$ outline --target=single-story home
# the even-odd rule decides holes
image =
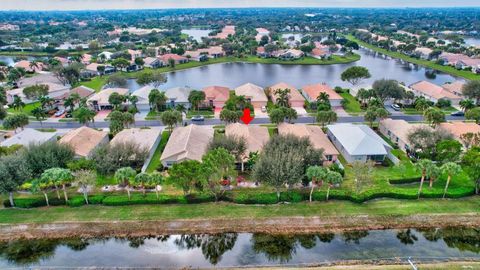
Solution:
[[[92,55],[90,54],[82,54],[81,56],[81,60],[82,64],[87,65],[91,63],[92,59]]]
[[[158,56],[158,58],[161,62],[163,67],[164,66],[168,66],[169,64],[170,59],[173,59],[175,64],[181,64],[186,63],[188,62],[188,58],[181,56],[177,54],[166,54]]]
[[[213,46],[211,47],[198,49],[194,51],[186,51],[184,54],[185,57],[190,56],[190,59],[196,61],[204,61],[209,58],[217,58],[222,57],[226,54],[221,46]]]
[[[173,108],[174,108],[178,105],[184,105],[188,110],[191,106],[191,105],[188,99],[189,95],[189,94],[194,90],[188,87],[174,87],[176,88],[172,88],[165,91],[165,96],[166,94],[167,98],[166,106]]]
[[[378,163],[384,162],[385,158],[389,158],[395,163],[397,159],[391,154],[392,147],[369,127],[365,125],[358,125],[347,123],[340,123],[342,124],[327,125],[327,135],[348,163],[351,163],[356,161],[365,162],[371,160]]]
[[[417,47],[414,52],[419,58],[423,59],[428,60],[430,59],[430,55],[433,51],[432,49],[425,47]]]
[[[133,96],[137,96],[138,100],[136,104],[138,110],[141,111],[150,111],[149,96],[150,93],[154,88],[156,88],[150,85],[145,85],[132,93]]]
[[[404,120],[400,119],[394,119],[388,118],[380,121],[379,127],[379,131],[386,137],[390,139],[393,143],[397,144],[400,149],[404,151],[411,151],[410,141],[408,140],[408,136],[410,132],[419,127],[430,127],[425,124],[412,124]]]
[[[115,92],[121,95],[126,95],[129,91],[128,89],[124,88],[107,88],[91,96],[87,101],[92,107],[93,109],[98,111],[101,110],[105,110],[112,109],[112,105],[110,104],[109,99],[110,95]]]
[[[265,47],[261,46],[260,46],[256,48],[256,55],[263,58],[271,57],[273,55],[270,53],[266,52]]]
[[[108,51],[104,51],[100,53],[97,58],[101,59],[104,58],[106,60],[110,60],[113,54],[113,53]]]
[[[337,160],[339,153],[338,151],[319,126],[300,124],[296,124],[282,123],[278,125],[278,133],[281,135],[293,135],[297,137],[303,138],[305,137],[309,139],[315,149],[323,149],[323,154],[325,162],[329,163],[334,162]]]
[[[71,86],[67,85],[59,84],[56,83],[46,82],[44,83],[37,83],[40,85],[47,85],[48,87],[48,97],[55,99],[56,98],[65,94],[69,92]],[[34,100],[30,100],[24,95],[23,90],[27,87],[32,85],[27,85],[29,86],[23,86],[19,88],[14,89],[6,91],[7,97],[7,103],[10,104],[13,102],[15,96],[16,96],[20,97],[23,102],[26,103],[31,103],[36,101]]]
[[[461,60],[468,59],[469,59],[469,56],[462,54],[450,53],[446,52],[442,52],[438,58],[439,60],[443,61],[443,64],[446,65],[456,66],[457,62]]]
[[[459,81],[458,80],[451,83],[446,83],[442,85],[442,89],[443,88],[447,91],[454,94],[455,95],[463,98],[463,93],[462,89],[465,84],[465,82]]]
[[[290,89],[289,99],[289,103],[292,108],[294,108],[298,107],[303,108],[305,103],[305,99],[302,95],[297,88],[289,84],[282,82],[276,84],[269,87],[270,95],[273,102],[276,103],[278,96],[278,95],[274,93],[278,90]]]
[[[16,145],[28,146],[32,144],[42,144],[49,141],[56,141],[57,133],[55,132],[42,132],[35,129],[27,128],[22,131],[13,135],[12,137],[6,139],[0,143],[0,146],[6,147]]]
[[[202,90],[205,94],[205,104],[206,104],[211,107],[218,108],[223,108],[223,107],[230,96],[230,90],[228,87],[218,86],[209,86],[202,89]]]
[[[137,144],[139,147],[147,150],[149,154],[142,168],[142,171],[145,171],[157,147],[161,140],[161,133],[162,129],[156,128],[129,128],[121,131],[111,140],[110,144],[114,145],[118,143],[126,143],[128,142]]]
[[[176,127],[173,131],[160,158],[162,165],[169,168],[175,164],[187,160],[194,160],[201,161],[202,157],[207,151],[208,145],[213,138],[214,134],[213,128],[208,126],[201,126],[192,124],[185,127]]]
[[[260,152],[263,148],[263,146],[267,143],[270,138],[269,132],[267,127],[264,127],[256,125],[247,125],[239,123],[234,123],[226,126],[225,131],[226,136],[234,136],[245,139],[247,150],[245,154],[244,160],[247,160],[249,153]]]
[[[227,39],[231,34],[231,36],[235,35],[236,32],[235,27],[234,25],[227,25],[223,27],[222,31],[215,36],[212,37],[214,38],[223,39]]]
[[[464,69],[471,68],[472,72],[475,73],[480,73],[480,59],[478,58],[469,58],[467,59],[463,59],[458,61],[455,65],[456,68],[459,69]]]
[[[135,61],[136,58],[141,58],[143,56],[143,52],[140,50],[136,50],[128,49],[127,52],[130,56],[131,57],[131,61]]]
[[[304,52],[300,50],[296,49],[287,49],[285,50],[281,50],[277,51],[272,54],[274,57],[287,60],[292,59],[296,59],[300,58],[304,56]]]
[[[84,126],[79,128],[72,130],[65,134],[59,141],[59,143],[65,144],[70,146],[74,149],[76,158],[89,158],[96,148],[109,142],[108,132],[104,131],[100,131],[89,127]]]
[[[62,95],[55,98],[56,104],[62,106],[64,105],[64,100],[68,98],[73,94],[75,94],[79,96],[81,98],[87,98],[94,94],[95,92],[95,90],[91,88],[82,85],[80,86],[79,86],[70,90],[69,92],[65,93]]]
[[[436,103],[441,99],[447,99],[451,101],[453,105],[457,105],[462,98],[454,94],[435,84],[431,83],[427,81],[419,81],[409,86],[409,89],[414,92],[415,96],[422,96],[431,101]]]
[[[246,83],[234,89],[235,91],[235,95],[240,96],[244,95],[248,102],[250,102],[253,106],[255,108],[259,109],[267,105],[268,99],[263,88],[254,84],[250,83]]]
[[[105,65],[97,63],[89,63],[81,72],[81,76],[85,78],[96,77],[94,76],[103,75],[107,75],[116,72],[116,68],[112,66],[108,65]],[[104,70],[101,74],[98,70],[99,65],[104,67]]]
[[[188,58],[188,59],[192,61],[196,61],[199,62],[208,60],[208,55],[205,53],[201,52],[198,50],[194,51],[186,51],[184,54],[184,56]]]
[[[330,103],[332,107],[342,107],[341,103],[343,99],[338,93],[327,84],[325,83],[316,83],[318,84],[307,85],[302,87],[302,91],[304,95],[309,102],[315,102],[320,94],[320,93],[324,93],[328,94],[329,98],[328,98]]]
[[[469,133],[473,133],[475,134],[480,133],[480,125],[470,122],[453,121],[451,122],[440,123],[439,128],[453,135],[454,138],[459,141],[462,142],[461,137],[463,134]]]
[[[37,72],[41,71],[45,68],[43,63],[39,62],[36,62],[35,66],[34,64],[33,66],[31,61],[23,60],[22,60],[15,63],[14,62],[14,67],[17,68],[22,68],[26,70],[24,71],[31,72]]]
[[[162,62],[158,58],[154,57],[148,57],[144,58],[144,65],[145,67],[154,68],[158,68],[162,66]]]

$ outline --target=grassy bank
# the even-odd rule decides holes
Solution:
[[[358,39],[351,35],[347,35],[346,38],[353,41],[357,42],[360,46],[368,48],[381,53],[389,56],[395,58],[401,59],[411,63],[419,65],[453,75],[454,76],[461,77],[470,80],[480,80],[480,75],[472,73],[471,71],[459,70],[453,67],[440,65],[432,61],[414,58],[404,54],[400,52],[394,52],[369,44]]]
[[[480,214],[480,198],[478,196],[454,200],[433,199],[407,200],[382,199],[360,204],[344,201],[337,201],[270,205],[266,206],[248,205],[240,205],[229,203],[209,203],[193,205],[164,205],[160,206],[144,205],[110,207],[104,206],[88,206],[73,208],[63,206],[57,207],[48,207],[32,209],[6,209],[0,210],[0,223],[6,224],[21,223],[40,223],[88,221],[134,221],[221,218],[231,219],[244,218],[293,217],[297,216],[310,217],[314,216],[323,217],[335,216],[344,217],[364,215],[375,216],[403,216],[423,214],[465,214],[469,213]]]

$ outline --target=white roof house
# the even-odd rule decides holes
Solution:
[[[107,88],[91,96],[87,101],[95,107],[95,109],[102,109],[102,107],[106,107],[110,106],[109,99],[110,95],[115,92],[121,95],[125,95],[127,94],[129,90],[125,88]]]
[[[265,93],[263,88],[254,84],[250,83],[246,83],[234,89],[235,91],[235,95],[240,96],[242,95],[250,101],[254,107],[257,107],[266,106],[268,99]]]
[[[38,85],[46,85],[48,88],[48,96],[51,98],[55,98],[62,95],[66,93],[70,90],[70,86],[66,85],[48,82],[41,82],[43,83],[38,83]],[[7,91],[7,101],[8,103],[12,103],[14,99],[15,96],[18,96],[25,103],[31,103],[35,101],[36,100],[30,100],[24,95],[23,91],[26,87],[33,86],[31,85],[25,85],[25,86]]]
[[[185,127],[178,127],[174,129],[164,150],[160,159],[164,167],[171,167],[173,164],[187,160],[196,160],[200,161],[207,150],[208,145],[213,138],[214,134],[214,131],[212,127],[196,125],[192,124]]]
[[[174,87],[176,88],[172,88],[165,91],[165,94],[168,98],[167,105],[174,107],[179,104],[184,104],[187,108],[191,106],[188,100],[189,94],[194,90],[188,87]]]
[[[142,87],[133,92],[132,95],[137,97],[138,98],[137,107],[140,111],[144,110],[148,110],[150,108],[149,101],[149,96],[150,92],[156,87],[154,87],[150,85],[146,85]]]
[[[328,125],[327,128],[328,129],[327,134],[330,139],[348,162],[373,160],[376,161],[383,161],[390,153],[392,147],[370,128],[365,125],[358,125],[347,123],[341,123],[343,124]]]
[[[0,143],[0,146],[4,146],[6,147],[14,145],[19,145],[28,146],[31,144],[40,144],[44,143],[48,141],[52,141],[56,140],[57,132],[43,132],[33,129],[27,128],[11,137],[7,139]]]

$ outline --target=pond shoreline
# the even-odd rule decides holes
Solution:
[[[73,237],[91,238],[96,237],[134,237],[173,234],[213,234],[229,232],[246,233],[293,234],[298,234],[368,230],[423,228],[465,227],[472,228],[480,226],[480,215],[476,213],[465,213],[461,214],[435,214],[371,216],[367,215],[320,217],[298,217],[250,218],[237,218],[189,219],[135,221],[108,221],[76,222],[32,223],[6,224],[0,224],[0,241],[8,241],[18,239],[34,239],[49,238],[53,239]]]

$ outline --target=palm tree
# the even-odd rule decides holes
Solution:
[[[429,103],[428,102],[425,98],[421,97],[419,98],[417,98],[414,103],[415,107],[416,110],[422,112],[426,110],[426,109],[430,107]]]
[[[97,178],[95,172],[87,170],[81,170],[75,173],[75,184],[80,187],[82,191],[84,196],[85,202],[88,206],[89,203],[88,198],[88,190],[89,186],[95,186]]]
[[[141,187],[142,189],[142,193],[144,197],[145,195],[145,187],[150,181],[151,176],[148,174],[143,172],[136,175],[133,182],[134,182],[135,186]]]
[[[318,96],[317,98],[317,102],[319,103],[326,102],[324,103],[329,102],[329,94],[325,92],[321,92]]]
[[[471,99],[464,99],[463,101],[462,99],[459,103],[460,108],[465,112],[470,109],[474,108],[476,106],[474,101]]]
[[[317,166],[311,166],[307,168],[306,175],[311,181],[311,188],[309,197],[309,201],[312,202],[312,196],[314,189],[315,185],[320,186],[322,185],[324,179],[328,172],[326,168],[325,167]]]
[[[327,202],[329,198],[329,196],[330,188],[336,184],[341,184],[339,183],[343,182],[343,178],[341,174],[337,172],[331,171],[327,171],[327,173],[325,177],[325,179],[328,185],[326,197]]]
[[[25,104],[20,97],[16,96],[15,95],[12,103],[12,107],[14,110],[18,110],[22,109],[25,105]]]
[[[131,199],[130,190],[129,188],[131,183],[136,175],[136,171],[130,167],[122,167],[116,171],[114,177],[118,184],[125,186],[125,187],[127,191],[129,201]]]
[[[427,159],[420,159],[415,165],[415,166],[417,169],[417,170],[421,171],[421,180],[418,192],[418,197],[416,198],[420,198],[424,181],[427,174],[427,169],[431,166],[433,165],[432,161]]]
[[[155,187],[155,189],[157,200],[159,199],[159,195],[157,186],[161,185],[163,182],[163,176],[158,172],[156,171],[150,174],[150,180],[148,184]]]
[[[46,204],[48,206],[49,206],[49,202],[48,195],[47,193],[51,186],[51,185],[50,181],[40,178],[39,179],[35,179],[32,183],[31,189],[32,193],[42,192],[45,198]]]
[[[74,99],[71,96],[67,98],[64,101],[64,106],[66,107],[70,107],[70,110],[73,112],[75,105]]]
[[[85,107],[81,107],[72,112],[73,117],[77,119],[79,123],[84,124],[82,125],[87,125],[88,122],[93,121],[96,114],[95,112]]]
[[[31,111],[32,115],[36,118],[36,120],[40,122],[41,126],[43,126],[42,121],[45,120],[46,116],[46,115],[45,111],[41,108],[40,107],[36,107]]]
[[[428,176],[429,180],[429,188],[432,188],[433,184],[434,181],[439,177],[441,173],[441,169],[433,163],[431,165],[427,167],[426,174]]]
[[[238,109],[242,110],[246,107],[247,101],[246,97],[243,95],[238,95],[240,96],[236,96],[236,103],[239,108]]]
[[[36,71],[34,70],[39,69],[39,65],[37,61],[34,60],[29,63],[29,67],[32,71]]]
[[[460,165],[457,164],[453,162],[448,162],[443,165],[442,165],[441,169],[444,174],[447,174],[447,181],[444,190],[443,197],[441,198],[445,198],[448,188],[449,184],[451,180],[452,176],[456,175],[460,173],[462,169],[461,169]]]

